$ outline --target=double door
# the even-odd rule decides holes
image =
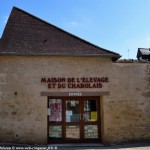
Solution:
[[[100,142],[100,102],[99,97],[48,97],[48,142],[51,143],[61,143],[86,142]]]

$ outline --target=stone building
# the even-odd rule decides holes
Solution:
[[[102,48],[92,44],[36,17],[24,11],[14,7],[9,18],[0,41],[0,142],[17,143],[48,144],[46,143],[71,143],[75,142],[82,143],[90,142],[97,143],[117,143],[139,141],[150,141],[150,64],[146,63],[134,62],[130,63],[126,62],[118,62],[120,55],[114,52]]]

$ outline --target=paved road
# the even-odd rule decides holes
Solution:
[[[83,144],[85,145],[80,144],[66,145],[49,145],[47,146],[43,145],[45,146],[33,145],[24,145],[8,144],[1,144],[0,142],[0,150],[100,150],[98,149],[107,150],[150,150],[150,143],[138,143],[132,144],[116,145],[108,146],[100,144],[99,145]]]
[[[85,147],[75,147],[77,146],[73,147],[58,147],[58,150],[100,150],[98,149],[107,150],[150,150],[150,144],[146,144],[148,145],[140,145],[142,146],[138,145],[120,145],[116,146],[118,145],[108,146],[102,146],[98,147],[100,146],[92,147],[91,146]]]

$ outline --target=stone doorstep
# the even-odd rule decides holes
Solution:
[[[67,144],[48,144],[48,146],[49,146],[52,147],[50,146],[54,147],[56,146],[57,147],[103,147],[105,146],[101,143],[71,143]]]

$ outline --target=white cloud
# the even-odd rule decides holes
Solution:
[[[65,21],[63,24],[64,26],[68,28],[68,27],[71,28],[77,28],[83,26],[85,24],[75,21]]]
[[[76,27],[82,25],[80,23],[75,21],[71,21],[70,24],[71,25]]]

